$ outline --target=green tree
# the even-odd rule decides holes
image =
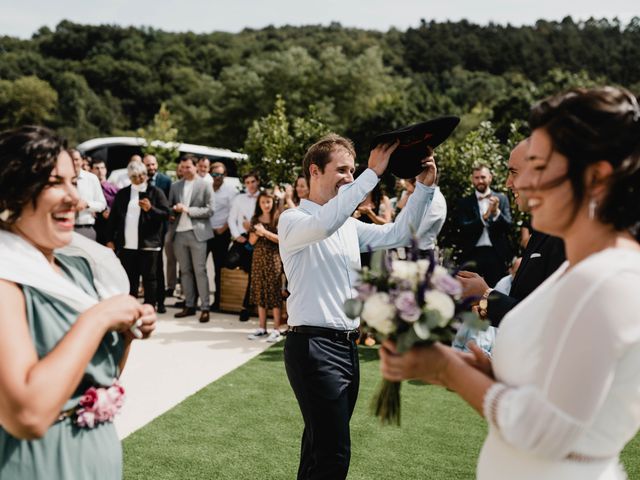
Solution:
[[[34,76],[25,76],[12,81],[0,80],[0,127],[8,128],[26,124],[47,124],[52,118],[58,102],[58,94],[49,83]]]
[[[146,140],[146,145],[142,147],[143,154],[150,154],[156,157],[160,170],[174,169],[179,154],[178,145],[178,129],[174,127],[171,119],[171,115],[165,104],[162,103],[158,112],[154,117],[153,122],[145,128],[138,129],[137,133]],[[158,145],[157,141],[165,142],[163,146]]]
[[[315,109],[311,107],[306,117],[295,117],[290,121],[286,114],[286,102],[281,96],[277,96],[273,111],[269,114],[253,123],[248,132],[244,150],[249,156],[249,161],[242,167],[245,173],[250,170],[256,170],[265,184],[272,186],[293,182],[301,170],[301,162],[307,148],[323,135],[328,133],[329,129],[316,114]]]

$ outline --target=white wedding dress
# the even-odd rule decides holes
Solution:
[[[589,257],[568,271],[566,263],[536,290],[508,314],[501,323],[493,354],[493,367],[497,383],[486,393],[483,410],[489,423],[489,433],[482,448],[477,469],[477,478],[483,480],[617,480],[627,478],[617,458],[625,445],[640,429],[640,253],[621,249],[608,249]]]

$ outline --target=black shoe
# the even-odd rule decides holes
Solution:
[[[167,311],[165,305],[158,305],[156,309],[157,313],[162,314],[166,313]]]
[[[193,316],[196,315],[196,309],[192,307],[185,307],[183,310],[175,314],[174,315],[175,318],[181,318],[189,316]]]
[[[205,323],[209,322],[209,311],[202,311],[200,316],[199,321],[201,323]]]
[[[239,321],[244,322],[248,321],[250,317],[250,314],[248,310],[247,309],[243,309],[240,313],[239,317]]]
[[[186,308],[186,302],[184,301],[179,301],[174,303],[173,307],[178,308]]]

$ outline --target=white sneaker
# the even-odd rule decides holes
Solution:
[[[274,329],[269,335],[266,341],[270,343],[275,343],[281,340],[282,336],[279,330],[278,329]]]
[[[253,334],[248,335],[248,339],[253,340],[254,340],[267,336],[267,332],[265,329],[259,328],[252,333]]]

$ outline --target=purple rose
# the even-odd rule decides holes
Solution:
[[[366,283],[356,286],[356,290],[358,293],[358,299],[364,301],[372,295],[377,292],[376,286]]]
[[[412,323],[418,320],[421,314],[421,311],[416,301],[415,294],[410,291],[402,291],[396,296],[394,303],[398,311],[399,317],[404,321]]]
[[[449,274],[443,267],[437,267],[432,277],[432,283],[435,288],[440,291],[456,298],[460,297],[462,293],[462,286],[460,282]]]

